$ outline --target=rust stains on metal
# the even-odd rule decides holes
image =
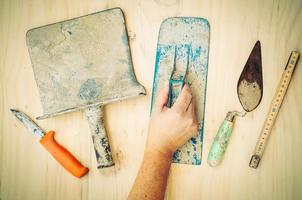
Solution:
[[[261,50],[261,46],[260,41],[257,41],[253,48],[251,53],[246,63],[238,81],[237,88],[237,93],[241,104],[245,111],[249,112],[255,109],[259,104],[262,98],[263,92],[263,86],[262,69]]]

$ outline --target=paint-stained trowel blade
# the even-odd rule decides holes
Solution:
[[[190,54],[190,50],[191,46],[189,45],[177,45],[176,47],[175,45],[174,62],[173,67],[172,74],[170,79],[177,80],[184,80],[186,75],[189,63]]]
[[[32,29],[28,31],[26,36],[27,44],[32,63],[33,70],[39,91],[44,114],[41,118],[45,118],[64,113],[95,106],[103,105],[111,102],[118,101],[137,96],[141,94],[145,94],[145,90],[142,85],[137,82],[133,69],[126,27],[123,13],[121,9],[117,8],[111,9],[68,20]]]
[[[186,71],[185,81],[190,84],[195,102],[196,117],[200,125],[199,133],[188,141],[185,145],[174,153],[173,162],[196,165],[201,163],[202,150],[203,132],[204,113],[205,109],[206,88],[208,64],[209,42],[209,25],[208,21],[202,18],[182,17],[177,17],[173,18],[169,18],[163,21],[160,28],[157,47],[153,87],[151,105],[151,111],[156,96],[163,86],[165,82],[170,79],[174,69],[175,58],[184,58],[184,60],[188,60],[189,64],[187,65],[178,65],[175,69],[181,71]],[[185,54],[185,56],[175,55],[175,48],[183,48],[184,50],[188,49]],[[188,69],[181,70],[177,69],[180,66],[188,67]]]
[[[260,41],[257,41],[252,50],[241,74],[237,84],[237,92],[239,100],[241,104],[245,111],[249,112],[253,110],[258,106],[261,101],[263,93],[263,82],[262,69],[261,50],[261,46]]]

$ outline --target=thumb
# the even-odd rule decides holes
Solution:
[[[163,109],[166,105],[168,99],[169,87],[169,83],[170,82],[166,81],[164,87],[158,94],[156,98],[154,110],[155,108],[158,111],[162,111]]]

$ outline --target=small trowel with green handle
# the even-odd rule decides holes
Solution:
[[[261,101],[263,92],[262,66],[261,57],[261,46],[260,41],[257,41],[246,63],[238,81],[237,86],[237,92],[239,100],[244,110],[243,112],[233,111],[228,112],[215,137],[209,152],[207,162],[212,167],[217,166],[222,160],[232,133],[234,124],[235,116],[239,116],[243,117],[247,112],[251,112],[258,106]]]

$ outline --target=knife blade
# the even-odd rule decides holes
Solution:
[[[31,118],[21,111],[14,109],[10,109],[11,111],[14,115],[29,131],[33,135],[39,138],[41,143],[46,149],[62,166],[74,176],[79,178],[83,176],[88,173],[89,169],[82,165],[71,153],[58,143],[56,141],[54,137],[55,133],[54,131],[48,131],[46,134]]]
[[[22,112],[14,109],[10,109],[12,113],[16,116],[16,118],[20,120],[25,127],[35,136],[36,136],[41,139],[42,139],[45,134],[45,132],[31,119],[25,114]]]

